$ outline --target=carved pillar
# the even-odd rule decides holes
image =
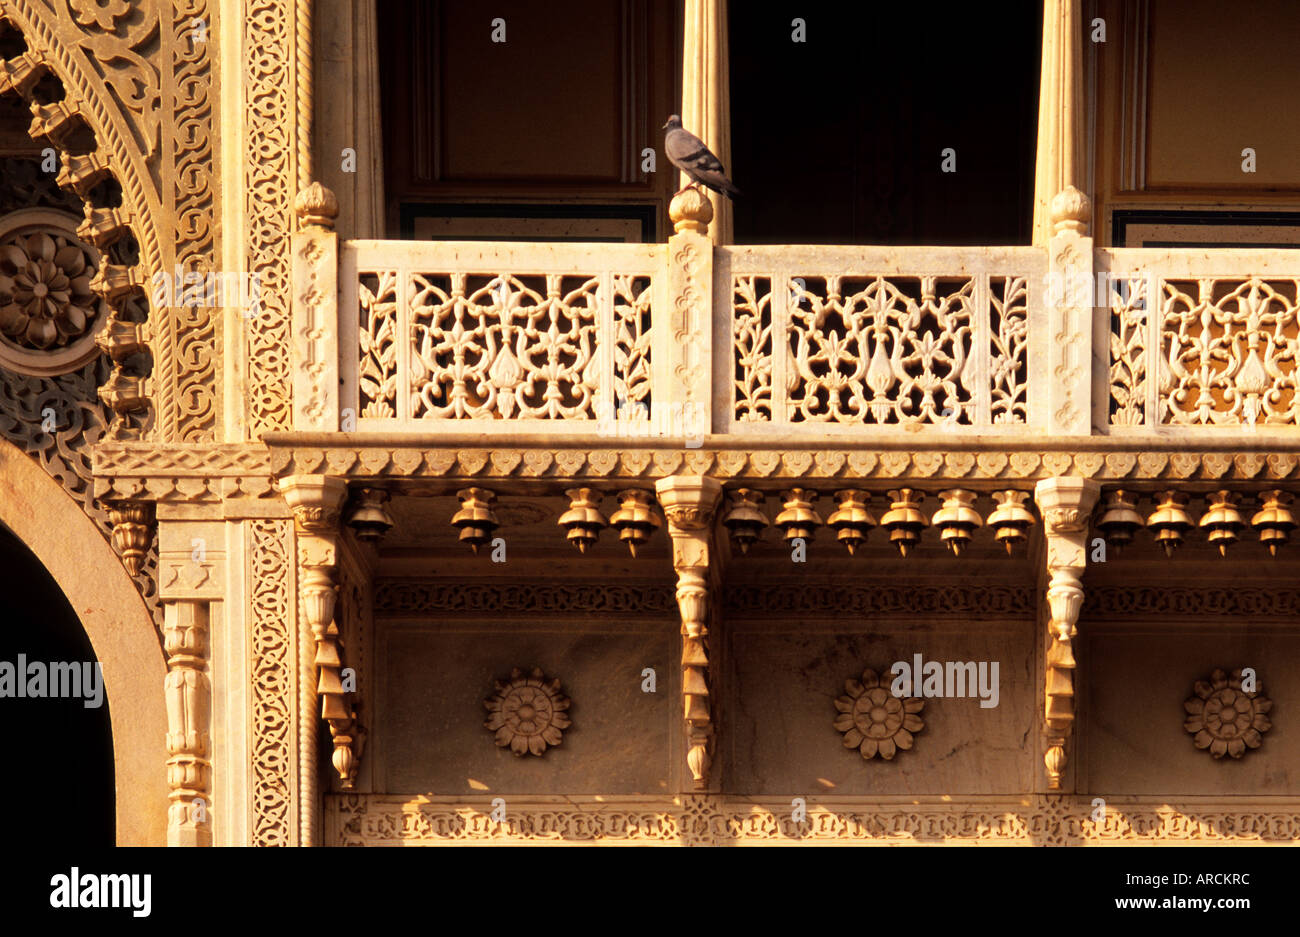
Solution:
[[[206,602],[190,599],[165,602],[164,644],[168,669],[165,684],[167,718],[167,776],[169,789],[168,846],[208,846],[212,844],[210,779],[211,769],[209,742],[211,691],[207,672],[209,607]]]
[[[181,506],[162,502],[156,509],[158,525],[158,589],[164,612],[164,645],[168,669],[164,687],[168,720],[167,745],[167,773],[169,789],[168,845],[208,846],[213,844],[213,753],[210,746],[212,695],[210,666],[214,620],[221,612],[214,612],[213,603],[222,603],[227,585],[224,523],[213,516],[217,508],[210,502],[195,501]]]
[[[338,397],[339,371],[337,291],[338,263],[337,236],[332,229],[339,208],[334,194],[319,183],[313,183],[297,194],[294,205],[301,229],[291,235],[292,256],[293,380],[294,429],[338,432],[341,428]]]
[[[730,144],[728,41],[727,36],[727,0],[684,0],[683,63],[681,116],[684,127],[694,133],[716,154],[728,171],[732,170]],[[712,241],[716,244],[732,243],[732,212],[729,199],[707,190],[716,220],[712,229]],[[683,174],[680,185],[685,185],[688,181]]]
[[[1046,562],[1049,579],[1046,596],[1050,614],[1045,662],[1045,761],[1048,791],[1062,791],[1067,757],[1066,745],[1071,733],[1075,716],[1073,639],[1084,596],[1081,579],[1085,567],[1089,519],[1101,489],[1096,481],[1074,477],[1059,477],[1039,481],[1035,488],[1035,499],[1043,516],[1046,539]]]
[[[674,567],[678,574],[677,599],[682,619],[682,690],[687,731],[686,758],[694,791],[706,790],[709,786],[712,743],[714,735],[713,706],[710,699],[709,646],[710,597],[720,577],[717,563],[711,563],[714,513],[721,497],[722,485],[714,479],[700,476],[673,476],[656,481],[656,492],[663,508],[672,542]]]
[[[319,695],[321,716],[329,723],[335,749],[332,761],[346,787],[350,785],[355,773],[353,713],[342,685],[339,633],[334,614],[337,595],[335,580],[338,564],[339,516],[347,485],[342,479],[316,475],[290,476],[280,481],[281,491],[294,514],[297,534],[298,585],[303,625],[300,668],[300,773],[302,845],[316,844],[315,812],[316,802],[316,714]]]
[[[1084,114],[1081,66],[1082,31],[1081,0],[1045,0],[1044,9],[1038,133],[1035,184],[1035,200],[1032,243],[1037,246],[1046,245],[1053,234],[1051,200],[1060,192],[1071,187],[1084,188],[1082,175],[1084,146],[1082,123]]]

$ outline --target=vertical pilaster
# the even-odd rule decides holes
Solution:
[[[718,157],[727,169],[731,171],[729,96],[729,68],[727,30],[727,0],[685,0],[683,38],[682,102],[680,114],[684,127],[697,135]],[[731,204],[728,199],[710,191],[707,194],[713,205],[715,221],[712,227],[712,241],[716,244],[729,244],[733,241]],[[690,181],[682,177],[682,186]]]
[[[1044,710],[1045,767],[1048,791],[1066,790],[1065,775],[1068,758],[1067,746],[1075,717],[1075,664],[1073,640],[1084,595],[1081,578],[1085,569],[1089,519],[1101,489],[1096,481],[1074,477],[1058,477],[1039,481],[1035,488],[1035,499],[1043,516],[1046,539],[1046,563],[1049,579],[1046,596],[1050,613],[1045,663]]]
[[[721,498],[722,486],[717,480],[701,476],[673,476],[656,481],[656,491],[666,517],[673,550],[673,562],[678,578],[676,594],[682,621],[682,687],[686,732],[686,760],[693,791],[709,789],[713,742],[715,734],[714,709],[710,696],[711,686],[709,644],[711,608],[710,599],[720,578],[720,571],[714,558],[713,517]]]
[[[191,599],[167,601],[164,606],[164,641],[168,670],[165,682],[166,707],[168,720],[167,747],[167,774],[169,790],[168,846],[210,846],[212,842],[211,809],[211,769],[209,732],[211,704],[211,692],[207,669],[209,610],[207,602]]]

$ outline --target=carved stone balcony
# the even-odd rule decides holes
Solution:
[[[716,247],[697,231],[682,231],[665,244],[539,244],[471,242],[340,241],[319,229],[295,235],[296,429],[499,439],[661,439],[665,445],[760,444],[909,440],[937,446],[940,437],[1166,437],[1174,445],[1300,425],[1295,373],[1300,344],[1300,255],[1284,250],[1093,249],[1090,239],[1067,229],[1039,247],[903,248],[782,246]]]

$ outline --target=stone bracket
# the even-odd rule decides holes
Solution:
[[[681,667],[684,716],[687,730],[686,759],[694,791],[709,789],[715,727],[709,652],[710,598],[719,577],[718,565],[710,562],[713,555],[713,519],[722,494],[722,485],[717,480],[701,476],[672,476],[656,481],[656,492],[667,519],[673,554],[673,564],[678,576],[676,596],[682,619],[682,648]]]
[[[1085,568],[1089,519],[1101,489],[1096,481],[1074,477],[1041,480],[1035,487],[1035,498],[1044,519],[1047,570],[1050,577],[1046,597],[1050,613],[1048,642],[1045,661],[1044,712],[1045,763],[1048,791],[1062,791],[1068,757],[1067,746],[1075,718],[1075,665],[1073,640],[1084,595],[1081,578]]]

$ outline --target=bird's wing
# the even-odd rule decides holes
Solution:
[[[725,170],[719,160],[702,141],[689,132],[679,129],[669,133],[665,140],[665,151],[671,163],[684,170],[705,173],[711,172],[725,174]]]

